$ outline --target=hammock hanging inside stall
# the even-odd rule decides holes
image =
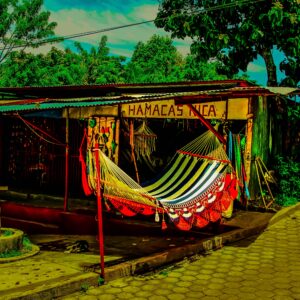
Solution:
[[[103,190],[103,197],[124,215],[132,216],[138,213],[146,215],[161,213],[167,213],[174,224],[181,230],[189,230],[192,226],[205,227],[210,221],[214,222],[220,219],[222,213],[236,197],[235,179],[230,162],[221,143],[211,131],[208,131],[178,151],[162,174],[152,182],[143,187],[138,184],[115,164],[99,149],[87,148],[87,163],[89,187],[96,192],[96,168],[94,151],[98,152],[101,172],[101,182]]]

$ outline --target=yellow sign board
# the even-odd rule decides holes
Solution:
[[[163,101],[157,101],[137,103],[125,104],[122,105],[122,113],[123,117],[134,118],[162,118],[191,119],[195,119],[197,118],[187,105],[175,105],[174,100],[165,100]],[[248,98],[239,98],[237,99],[229,99],[227,104],[226,101],[219,101],[194,104],[193,105],[198,112],[204,117],[208,119],[226,119],[226,107],[228,107],[227,119],[245,120],[248,112]]]

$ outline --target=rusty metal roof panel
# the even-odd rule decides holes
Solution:
[[[81,101],[80,102],[76,101],[53,102],[49,103],[50,102],[32,103],[27,104],[7,105],[1,105],[0,108],[0,112],[12,112],[21,111],[42,110],[57,109],[61,109],[69,107],[86,107],[91,106],[116,105],[118,104],[132,102],[132,98],[127,100],[107,100]]]

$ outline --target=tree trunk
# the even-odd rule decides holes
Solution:
[[[259,96],[256,98],[253,97],[253,103],[252,101],[253,108],[253,112],[255,117],[253,121],[252,141],[251,158],[252,163],[250,173],[251,175],[249,183],[249,188],[251,199],[255,199],[258,195],[258,180],[254,161],[258,156],[267,166],[269,162],[270,146],[269,140],[270,136],[269,119],[268,100],[266,96]]]
[[[264,60],[266,65],[268,79],[267,84],[267,86],[278,86],[277,80],[276,67],[271,51],[271,49],[265,48],[261,50],[261,53],[260,53]]]

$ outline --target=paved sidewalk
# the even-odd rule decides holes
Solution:
[[[170,268],[166,268],[152,274],[141,276],[133,276],[113,281],[97,288],[89,288],[84,292],[76,293],[62,299],[66,300],[83,299],[89,300],[100,299],[98,300],[129,299],[169,300],[192,299],[210,300],[217,299],[243,300],[250,299],[272,299],[285,300],[300,299],[300,210],[294,210],[292,215],[285,214],[275,223],[271,225],[259,236],[246,239],[230,246],[226,246],[219,250],[210,252],[207,256],[200,255],[193,257],[194,261],[186,260]]]

